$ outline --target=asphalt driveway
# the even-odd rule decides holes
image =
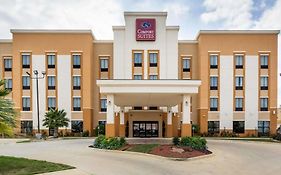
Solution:
[[[38,142],[24,143],[16,143],[10,142],[2,143],[0,138],[0,155],[5,155],[22,157],[45,160],[53,162],[62,163],[77,167],[77,169],[53,173],[49,174],[79,174],[84,175],[88,174],[103,175],[132,175],[144,174],[151,175],[182,174],[187,175],[191,174],[210,175],[258,175],[272,175],[281,173],[281,143],[276,143],[247,142],[245,141],[230,141],[208,140],[208,147],[214,154],[209,157],[195,160],[181,161],[174,161],[155,156],[150,156],[139,154],[121,152],[114,152],[89,148],[87,147],[92,143],[92,139],[83,139],[65,140]]]

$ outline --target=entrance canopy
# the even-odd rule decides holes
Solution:
[[[120,106],[174,106],[178,104],[182,101],[182,95],[188,95],[198,93],[198,88],[201,84],[201,80],[97,80],[97,84],[100,88],[100,93],[107,95],[114,95],[114,101],[115,105]]]

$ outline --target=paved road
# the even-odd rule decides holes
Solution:
[[[256,142],[234,141],[228,141],[208,140],[209,149],[213,151],[214,155],[209,157],[195,160],[185,161],[174,161],[154,156],[149,156],[129,153],[111,152],[103,150],[99,150],[88,148],[92,141],[89,139],[82,139],[54,141],[26,143],[11,143],[1,144],[0,138],[0,155],[6,155],[24,157],[68,164],[77,167],[77,169],[58,173],[50,173],[53,174],[79,174],[84,175],[88,174],[103,175],[136,175],[140,174],[153,175],[172,175],[182,174],[187,175],[191,174],[210,175],[260,175],[267,175],[280,174],[281,170],[281,144],[277,143],[264,143]]]

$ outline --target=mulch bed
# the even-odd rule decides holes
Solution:
[[[201,156],[211,154],[212,152],[208,150],[197,150],[193,149],[190,147],[186,147],[171,145],[159,145],[151,150],[148,154],[152,154],[161,156],[165,157],[174,158],[189,158]],[[125,151],[134,146],[135,145],[127,145],[120,150]]]

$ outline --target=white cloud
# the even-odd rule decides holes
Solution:
[[[205,0],[203,4],[203,5],[206,9],[206,13],[205,11],[201,16],[201,20],[206,23],[219,22],[221,22],[223,27],[227,29],[235,29],[248,28],[252,26],[252,16],[251,11],[253,7],[253,1],[251,0],[234,0],[236,1],[230,0]]]
[[[254,29],[276,29],[280,30],[281,29],[281,25],[280,21],[281,17],[281,0],[278,0],[272,8],[266,9],[260,18],[256,21],[255,22]],[[281,63],[280,59],[281,49],[281,38],[279,33],[278,44],[278,71],[280,74],[281,70]],[[281,86],[280,81],[281,83],[281,77],[278,75],[277,74],[278,78],[278,104],[281,105]]]
[[[0,0],[0,27],[0,33],[8,34],[10,28],[39,28],[37,29],[46,28],[65,29],[67,28],[76,29],[81,28],[92,29],[94,33],[97,38],[106,39],[112,39],[113,35],[112,30],[112,25],[119,24],[123,22],[123,18],[122,14],[123,10],[119,2],[115,0],[94,0],[96,1],[88,0],[77,1],[73,0],[59,0],[55,1],[39,0],[31,0],[27,1],[19,0],[11,0],[7,1],[3,0]]]
[[[255,22],[255,24],[254,28],[259,29],[269,29],[267,28],[274,29],[281,29],[281,22],[280,24],[281,16],[281,0],[278,0],[272,8],[266,9],[258,21]]]

